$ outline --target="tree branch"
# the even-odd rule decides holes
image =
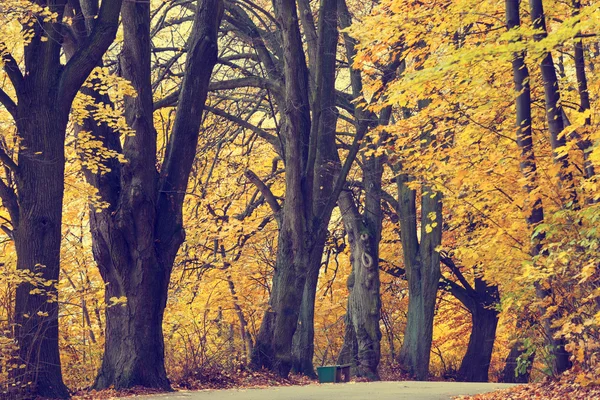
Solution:
[[[16,173],[18,173],[18,166],[14,160],[0,147],[0,161],[8,168],[12,171]]]
[[[472,294],[478,295],[477,293],[469,283],[451,258],[447,256],[445,252],[440,252],[440,261],[449,268],[463,286],[466,291]]]
[[[16,194],[14,190],[5,183],[3,179],[0,178],[0,198],[2,201],[4,206],[9,213],[13,227],[17,227],[19,223],[19,210],[18,199]]]
[[[74,98],[77,92],[89,75],[91,71],[95,68],[110,45],[114,40],[117,32],[122,0],[103,0],[91,34],[86,39],[67,63],[63,71],[59,84],[58,98],[65,99],[70,99]],[[70,107],[70,101],[62,102]]]
[[[280,142],[278,138],[274,135],[269,134],[269,133],[242,119],[226,112],[220,109],[204,105],[205,110],[211,113],[229,120],[242,127],[243,128],[248,129],[254,132],[273,146],[278,154],[280,153]]]
[[[9,78],[14,88],[18,99],[21,88],[21,85],[24,79],[18,64],[12,55],[8,51],[7,47],[4,42],[0,42],[0,55],[2,58],[4,65],[4,70]]]
[[[17,118],[17,105],[8,95],[5,91],[0,88],[0,105],[1,103],[16,121]]]
[[[281,206],[280,205],[268,186],[252,171],[249,169],[247,169],[244,174],[248,180],[254,184],[261,193],[273,211],[277,216],[281,210]]]

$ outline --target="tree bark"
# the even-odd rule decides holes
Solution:
[[[52,286],[45,288],[43,294],[29,294],[35,287],[27,283],[20,284],[16,290],[15,319],[20,362],[27,366],[22,379],[22,383],[33,382],[30,392],[49,397],[68,397],[68,391],[62,380],[58,340],[58,293],[56,285],[59,279],[62,212],[62,204],[64,188],[64,139],[67,115],[58,113],[53,105],[31,99],[28,108],[22,107],[23,113],[17,124],[24,149],[19,152],[17,183],[19,198],[19,218],[13,233],[17,255],[17,268],[41,274],[42,279],[52,282]]]
[[[38,275],[45,283],[34,285],[27,281],[17,287],[15,306],[16,337],[19,347],[19,364],[24,364],[25,368],[17,372],[19,380],[26,386],[24,395],[30,397],[42,396],[56,398],[68,397],[69,393],[62,380],[58,338],[58,292],[56,286],[59,280],[62,209],[64,186],[64,154],[65,134],[70,110],[75,95],[92,70],[98,63],[116,35],[121,0],[107,0],[102,3],[92,27],[80,34],[81,45],[64,66],[61,62],[61,46],[67,33],[63,25],[67,2],[35,2],[48,7],[56,16],[56,21],[48,21],[43,16],[33,15],[37,20],[33,27],[33,36],[24,50],[24,62],[25,74],[21,73],[20,66],[9,52],[2,50],[3,68],[11,82],[17,98],[17,103],[1,90],[0,101],[14,118],[20,140],[17,163],[9,157],[3,157],[2,161],[13,176],[15,184],[0,179],[0,196],[10,215],[17,256],[17,269]]]
[[[367,186],[366,192],[365,211],[363,215],[358,211],[350,192],[346,191],[341,194],[338,201],[347,233],[351,251],[351,257],[352,271],[347,283],[349,294],[346,323],[348,324],[344,346],[348,349],[356,349],[355,354],[343,350],[339,358],[345,358],[344,363],[351,362],[356,371],[356,375],[366,377],[370,380],[379,380],[378,367],[381,355],[380,349],[381,333],[379,324],[381,307],[379,267],[379,253],[378,249],[381,236],[381,181],[383,166],[379,158],[365,160],[365,182]]]
[[[510,351],[505,360],[505,366],[502,372],[501,382],[506,383],[528,383],[533,364],[535,353],[528,356],[523,346],[523,341],[517,340],[511,347]],[[528,362],[526,370],[521,372],[517,370],[520,358],[522,362]],[[526,356],[527,360],[522,360]]]
[[[87,173],[88,181],[97,187],[104,200],[109,202],[109,209],[101,212],[91,211],[91,224],[94,256],[106,285],[105,299],[126,297],[126,304],[107,307],[105,351],[101,368],[96,379],[95,388],[102,389],[113,386],[118,389],[140,386],[170,390],[164,364],[164,343],[162,324],[168,293],[169,280],[176,254],[185,237],[182,225],[182,207],[187,183],[195,155],[204,104],[212,71],[217,59],[217,31],[224,8],[219,0],[198,1],[194,23],[188,46],[188,56],[173,129],[167,144],[167,151],[160,174],[156,168],[157,139],[153,123],[153,107],[150,62],[151,51],[150,34],[150,4],[146,2],[125,2],[122,9],[124,33],[124,43],[120,61],[120,71],[138,92],[136,98],[126,98],[125,105],[127,123],[135,130],[135,135],[127,137],[122,150],[114,135],[97,128],[91,129],[95,136],[111,149],[122,153],[128,162],[100,177]]]
[[[310,262],[310,267],[304,287],[296,332],[294,332],[292,350],[293,361],[292,370],[296,373],[302,374],[314,378],[316,375],[313,365],[314,349],[314,323],[315,303],[317,287],[325,241],[323,240],[318,246],[313,253],[313,258]]]
[[[512,63],[515,87],[515,91],[519,94],[516,100],[516,128],[517,144],[521,150],[521,159],[520,168],[527,181],[524,189],[531,194],[537,187],[537,168],[533,145],[531,118],[531,94],[529,80],[529,73],[522,52],[515,55]],[[559,135],[564,128],[561,108],[559,102],[560,97],[558,83],[551,54],[547,53],[542,61],[541,66],[545,92],[547,116],[551,138],[551,143],[553,150],[564,145],[565,139]],[[557,328],[552,328],[550,319],[545,318],[542,322],[548,346],[553,357],[553,370],[555,374],[560,374],[570,368],[569,354],[564,348],[564,340],[553,338]],[[530,0],[531,14],[535,28],[543,32],[535,37],[537,41],[546,36],[545,17],[541,0]],[[520,27],[519,0],[506,0],[506,11],[507,29]],[[537,198],[530,207],[527,219],[528,225],[533,227],[544,221],[544,214],[541,199]],[[568,167],[568,160],[567,155],[554,159],[561,167],[561,181],[572,187],[570,172],[566,171]],[[538,256],[542,249],[541,243],[542,237],[537,236],[533,241],[531,252],[532,257]],[[536,295],[543,300],[551,295],[550,289],[543,289],[541,284],[536,282]],[[577,201],[574,192],[570,194],[572,201]],[[545,315],[545,308],[541,307],[540,314]]]
[[[418,380],[426,380],[428,376],[431,345],[432,341],[434,313],[438,287],[441,276],[440,267],[440,256],[436,248],[441,244],[442,230],[442,209],[441,194],[433,192],[428,187],[424,186],[421,207],[421,239],[420,244],[417,236],[416,193],[407,186],[409,178],[405,175],[400,175],[397,179],[399,195],[399,214],[401,229],[401,237],[407,278],[409,286],[409,301],[407,323],[404,336],[404,340],[399,357],[400,364],[406,372]],[[428,215],[433,212],[436,219],[432,220]]]
[[[252,357],[252,365],[256,368],[266,367],[282,376],[287,376],[293,364],[305,372],[312,373],[314,299],[323,249],[329,220],[348,168],[340,170],[335,141],[337,114],[335,103],[335,58],[337,42],[337,0],[323,0],[320,9],[317,65],[311,65],[313,74],[316,78],[315,93],[310,92],[309,73],[299,27],[295,0],[277,0],[275,4],[275,13],[280,23],[283,45],[285,95],[279,108],[284,111],[282,133],[284,145],[283,150],[286,169],[286,184],[285,201],[281,210],[272,206],[280,221],[277,258],[269,309],[265,312]],[[296,361],[292,353],[293,343],[302,309],[302,328],[296,340]],[[350,163],[355,158],[355,153],[349,156]],[[306,292],[304,307],[301,299]]]
[[[587,79],[583,40],[579,38],[575,40],[574,49],[574,57],[577,83],[580,102],[579,112],[585,112],[590,110],[591,106]],[[578,140],[578,147],[582,150],[584,159],[584,174],[586,178],[590,178],[594,176],[595,170],[593,163],[589,159],[592,143],[586,136],[583,140]],[[581,5],[580,0],[572,0],[573,10],[574,17],[580,13]],[[585,127],[589,129],[591,122],[591,115],[585,119]]]
[[[490,286],[480,278],[475,278],[475,285],[474,292],[476,295],[472,297],[472,301],[463,303],[470,311],[472,318],[472,328],[466,353],[461,363],[458,373],[459,379],[468,382],[488,382],[488,376],[496,334],[499,312],[496,308],[499,298],[498,288],[495,286]]]

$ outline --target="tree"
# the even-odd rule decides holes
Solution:
[[[89,33],[69,29],[65,22],[69,17],[75,20],[82,18],[80,2],[52,1],[47,2],[37,1],[31,3],[31,9],[19,9],[19,3],[15,6],[22,16],[21,21],[30,38],[23,50],[25,64],[20,66],[4,43],[0,42],[4,71],[10,80],[16,101],[4,91],[0,91],[0,102],[12,115],[20,140],[17,162],[4,154],[3,162],[10,170],[10,181],[0,181],[0,195],[4,206],[9,210],[18,260],[17,269],[40,274],[48,284],[44,291],[37,291],[28,283],[20,284],[16,294],[15,313],[20,363],[26,364],[22,382],[31,382],[31,393],[49,397],[68,397],[68,391],[63,383],[58,345],[58,309],[56,283],[59,277],[62,210],[65,160],[64,153],[65,137],[71,104],[79,89],[115,38],[121,0],[107,0],[95,9],[93,26]],[[66,35],[74,35],[79,41],[78,49],[64,66],[61,61],[61,45]]]
[[[472,319],[472,326],[466,353],[463,358],[458,373],[458,379],[469,382],[487,382],[498,322],[499,291],[497,286],[488,284],[475,270],[474,285],[470,284],[462,273],[460,269],[447,254],[441,253],[441,262],[448,267],[459,283],[443,278],[443,284],[448,285],[448,290],[470,311]]]
[[[275,16],[280,25],[282,48],[273,42],[269,32],[261,33],[240,8],[229,8],[232,23],[253,43],[260,59],[269,75],[283,90],[274,96],[279,110],[283,114],[280,128],[282,157],[285,165],[285,200],[282,207],[267,187],[257,182],[258,187],[278,219],[279,229],[276,264],[269,309],[265,312],[253,352],[252,363],[256,368],[265,367],[286,377],[292,367],[292,343],[302,309],[309,321],[313,317],[315,289],[304,289],[307,278],[315,288],[330,216],[362,138],[357,135],[343,166],[338,166],[335,139],[337,113],[336,108],[335,74],[337,39],[337,1],[329,0],[320,5],[318,28],[311,24],[312,20],[305,11],[301,17],[303,29],[318,38],[318,42],[309,41],[308,64],[303,48],[295,1],[283,0],[275,3]],[[303,360],[300,369],[309,375],[312,371],[312,328],[308,325],[297,340],[302,349]],[[265,42],[278,52],[279,60],[266,49]],[[305,305],[301,307],[303,292],[307,294]],[[307,10],[307,2],[299,2]]]
[[[112,299],[127,299],[125,304],[106,308],[106,331],[105,350],[101,368],[94,386],[100,389],[109,387],[122,388],[140,386],[170,389],[164,365],[164,344],[162,324],[170,277],[175,257],[185,235],[182,224],[182,206],[189,176],[196,152],[203,110],[212,70],[217,60],[217,32],[221,19],[223,7],[219,0],[197,1],[194,12],[192,33],[189,38],[185,74],[178,96],[177,113],[160,171],[157,170],[157,136],[153,120],[154,106],[152,96],[151,67],[150,2],[125,2],[122,9],[124,33],[123,47],[119,61],[119,71],[130,82],[138,94],[125,99],[125,114],[127,122],[135,133],[126,137],[122,146],[118,137],[106,124],[98,125],[88,120],[82,129],[87,130],[108,149],[123,156],[125,163],[111,162],[109,172],[86,171],[87,178],[108,205],[106,210],[97,209],[92,204],[90,214],[94,256],[106,286],[105,298],[110,305]]]

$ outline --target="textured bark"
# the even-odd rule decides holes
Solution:
[[[59,277],[62,210],[62,204],[64,185],[64,136],[66,128],[66,114],[59,119],[55,117],[57,111],[54,106],[37,101],[31,101],[30,107],[23,107],[24,113],[18,123],[19,134],[26,149],[21,151],[18,158],[19,168],[17,183],[19,198],[19,217],[14,234],[14,238],[17,255],[17,269],[41,273],[43,279],[57,282]],[[23,382],[34,382],[31,392],[50,397],[68,397],[68,391],[62,381],[61,368],[58,344],[58,304],[56,300],[58,293],[55,285],[47,289],[47,294],[31,295],[32,285],[22,284],[17,288],[16,295],[15,321],[17,327],[16,336],[18,341],[20,362],[25,364],[27,368],[22,378]],[[37,312],[48,313],[46,317],[39,316]]]
[[[59,278],[62,207],[64,184],[64,149],[65,135],[71,104],[78,90],[114,39],[117,31],[120,0],[108,0],[103,3],[89,32],[69,32],[80,38],[80,45],[65,65],[61,65],[61,45],[67,33],[63,26],[66,8],[65,2],[39,2],[57,14],[57,22],[45,21],[41,16],[33,27],[34,34],[30,42],[24,49],[24,75],[15,59],[7,52],[3,50],[3,68],[11,82],[17,98],[17,104],[1,90],[0,101],[13,117],[21,140],[17,162],[6,156],[1,160],[12,175],[8,181],[0,180],[0,196],[10,215],[17,256],[17,268],[40,274],[43,279],[57,283]],[[15,373],[15,378],[27,384],[25,397],[68,397],[69,393],[62,380],[58,341],[58,293],[55,284],[44,288],[42,294],[31,294],[31,283],[23,283],[17,288],[15,306],[16,337],[19,347],[19,364],[24,364],[26,368]]]
[[[106,301],[113,297],[127,297],[127,303],[106,308],[106,337],[103,361],[94,386],[99,390],[112,386],[118,389],[136,386],[170,389],[164,365],[164,343],[162,324],[167,298],[169,280],[176,254],[185,237],[182,225],[182,207],[187,183],[195,155],[203,109],[211,73],[217,59],[217,32],[223,8],[219,0],[198,1],[191,37],[188,44],[188,57],[172,133],[168,140],[166,156],[160,173],[156,168],[157,137],[153,124],[153,109],[150,61],[151,50],[150,35],[150,4],[146,2],[125,2],[122,9],[124,33],[123,50],[119,61],[122,76],[129,80],[137,92],[137,96],[125,100],[125,113],[128,124],[135,130],[135,135],[126,138],[122,149],[114,134],[98,127],[89,127],[95,136],[109,148],[122,153],[128,162],[100,177],[87,172],[87,180],[96,187],[110,208],[100,213],[91,210],[91,224],[94,256],[106,285]]]
[[[314,348],[314,321],[315,301],[322,256],[324,248],[324,239],[317,244],[313,252],[313,256],[309,263],[310,267],[304,286],[301,305],[296,332],[294,332],[292,350],[293,362],[292,369],[295,373],[299,373],[311,377],[316,377],[315,371],[313,366]]]
[[[352,271],[347,283],[349,292],[347,312],[345,317],[346,329],[343,347],[338,358],[339,363],[352,363],[352,374],[366,377],[372,380],[378,379],[378,365],[381,357],[380,350],[381,334],[379,324],[381,313],[381,301],[379,289],[379,243],[381,239],[381,213],[383,159],[378,157],[363,159],[363,173],[362,186],[365,192],[364,213],[360,213],[353,197],[349,191],[342,192],[338,201],[345,227],[348,234],[352,255]],[[357,132],[366,131],[371,128],[388,124],[391,116],[391,108],[385,108],[378,116],[357,106],[354,111],[355,115]],[[349,68],[352,95],[355,99],[361,97],[363,84],[361,72],[352,67],[356,52],[356,41],[345,32],[343,36]],[[345,0],[338,0],[339,14],[339,24],[341,29],[348,28],[352,23],[352,18]],[[385,70],[383,80],[384,86],[395,77],[399,64],[395,60]]]
[[[459,299],[470,311],[472,318],[472,328],[466,353],[461,363],[458,373],[459,379],[469,382],[488,382],[488,374],[497,330],[499,312],[496,308],[498,304],[499,298],[498,287],[488,284],[482,279],[476,276],[474,288],[469,287],[466,291],[467,297],[466,301],[459,297]]]
[[[381,355],[380,349],[381,333],[379,323],[381,307],[379,270],[379,253],[378,249],[381,236],[381,179],[383,167],[380,159],[370,159],[365,162],[364,174],[367,185],[365,207],[365,212],[361,215],[356,207],[354,200],[349,192],[343,192],[338,200],[351,250],[352,271],[347,283],[349,293],[346,324],[348,330],[344,346],[349,349],[356,349],[355,355],[342,349],[345,358],[344,362],[352,362],[356,375],[366,377],[371,380],[379,380],[378,367]]]
[[[531,194],[537,187],[536,161],[533,146],[531,119],[531,95],[529,81],[529,73],[524,58],[524,54],[515,54],[512,64],[515,87],[515,91],[519,94],[516,101],[516,128],[517,143],[521,151],[521,162],[520,167],[523,174],[527,179],[525,190]],[[565,144],[565,139],[559,135],[564,128],[562,116],[562,109],[559,103],[560,98],[558,83],[551,54],[549,52],[542,61],[541,67],[545,93],[547,115],[553,151]],[[564,340],[554,338],[557,328],[553,328],[551,322],[547,317],[542,322],[549,350],[553,356],[553,373],[559,374],[567,370],[571,365],[568,352],[564,349]],[[541,0],[530,0],[531,14],[535,28],[543,32],[534,37],[539,40],[546,36],[545,17]],[[519,4],[518,0],[506,0],[506,17],[508,30],[520,26]],[[544,221],[544,214],[541,199],[537,198],[530,207],[527,221],[530,226],[535,226]],[[561,167],[561,181],[572,187],[570,172],[566,171],[568,167],[568,160],[566,156],[554,159]],[[532,257],[539,255],[542,249],[541,244],[542,237],[537,236],[533,241],[531,252]],[[536,283],[536,295],[542,300],[552,295],[550,289],[543,289],[541,283]],[[569,189],[572,201],[576,201],[576,194]],[[540,314],[545,315],[545,308],[540,308]]]
[[[402,348],[399,357],[399,363],[406,372],[418,380],[427,380],[428,374],[433,328],[434,311],[439,283],[441,277],[440,266],[440,256],[436,249],[441,243],[442,231],[442,204],[440,194],[431,193],[431,189],[424,186],[421,206],[421,242],[417,236],[416,192],[406,187],[409,179],[406,175],[400,175],[397,179],[399,198],[399,215],[401,230],[401,236],[406,272],[409,288],[409,301],[407,321]],[[436,220],[432,221],[429,217],[429,213],[435,213]],[[436,227],[431,226],[432,222],[438,222]],[[431,231],[427,232],[427,226],[431,227]]]
[[[275,12],[280,24],[283,46],[284,95],[278,107],[284,111],[282,129],[284,159],[286,167],[286,184],[285,201],[281,210],[272,207],[279,217],[280,226],[276,264],[269,309],[265,312],[252,357],[252,365],[256,368],[267,367],[282,376],[287,376],[293,365],[303,372],[312,375],[314,299],[328,221],[348,169],[340,171],[335,141],[337,113],[335,106],[335,59],[337,40],[337,0],[324,0],[320,6],[319,35],[316,65],[310,65],[311,71],[316,78],[315,92],[310,92],[309,73],[299,27],[295,0],[280,0],[275,2]],[[298,323],[303,327],[294,341]],[[355,157],[355,153],[349,156],[350,161]],[[293,355],[292,350],[294,342],[296,347]]]

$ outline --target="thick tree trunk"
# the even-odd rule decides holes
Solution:
[[[337,360],[338,364],[351,364],[351,374],[354,376],[359,376],[359,371],[358,367],[360,364],[358,357],[358,344],[356,334],[350,314],[348,312],[344,318],[345,328],[344,341]],[[351,274],[348,278],[347,284],[349,292],[352,288],[354,284],[354,278]]]
[[[136,133],[126,138],[122,150],[119,142],[110,133],[94,130],[95,136],[111,149],[122,153],[128,162],[99,177],[88,173],[88,180],[98,188],[100,193],[109,204],[109,209],[99,213],[91,212],[91,222],[94,256],[107,287],[106,300],[109,305],[112,297],[126,297],[126,304],[110,306],[105,310],[107,320],[105,350],[102,366],[95,383],[95,388],[102,389],[112,386],[118,389],[140,386],[170,390],[164,364],[164,343],[162,324],[167,300],[169,280],[176,254],[185,237],[182,225],[182,206],[189,176],[195,155],[204,104],[212,71],[217,59],[217,32],[222,14],[222,3],[218,0],[198,1],[188,49],[188,56],[174,126],[167,145],[167,152],[160,175],[156,169],[157,143],[153,120],[153,106],[150,63],[151,52],[150,33],[150,4],[146,2],[125,2],[122,9],[124,36],[123,50],[120,59],[121,73],[130,81],[137,92],[137,97],[125,99],[126,120]]]
[[[471,310],[472,318],[472,328],[466,353],[462,361],[458,374],[460,379],[467,382],[487,382],[489,368],[491,361],[492,353],[496,335],[496,330],[498,322],[498,310],[487,308],[481,304],[477,304],[475,308]]]
[[[309,324],[313,324],[312,317],[316,284],[327,226],[341,186],[337,183],[333,188],[331,182],[335,179],[337,163],[331,164],[332,154],[337,156],[335,142],[337,112],[335,106],[335,50],[337,45],[336,0],[323,0],[320,10],[318,60],[312,71],[316,77],[318,93],[311,94],[309,90],[309,73],[299,26],[295,0],[278,0],[273,3],[280,25],[283,47],[285,99],[281,99],[280,109],[284,111],[282,132],[286,173],[286,188],[284,205],[280,211],[276,200],[271,201],[271,206],[280,221],[276,264],[270,301],[270,309],[265,312],[252,357],[253,368],[265,367],[283,376],[287,376],[293,364],[292,345],[298,322],[306,280],[310,273],[314,274],[307,295],[305,315]],[[298,345],[308,350],[300,363],[305,370],[307,364],[312,362],[311,345],[307,342],[314,333],[314,327],[307,327],[306,332],[302,332],[297,341]],[[274,197],[269,192],[266,197]]]
[[[292,366],[292,345],[293,337],[297,327],[299,313],[306,277],[306,266],[308,262],[308,253],[305,248],[300,247],[295,255],[292,249],[293,245],[289,230],[282,228],[279,235],[277,260],[270,301],[270,309],[265,311],[252,356],[252,363],[255,368],[264,367],[277,373],[281,376],[287,376]]]
[[[34,382],[27,390],[45,397],[68,398],[68,391],[62,380],[58,341],[58,294],[56,286],[59,278],[62,212],[62,205],[64,186],[64,141],[67,119],[55,106],[30,99],[23,99],[20,110],[20,117],[17,126],[22,141],[18,159],[19,171],[17,182],[19,201],[18,219],[13,218],[15,244],[17,255],[17,268],[39,274],[47,282],[52,282],[51,286],[38,285],[39,294],[30,294],[36,287],[26,283],[19,285],[16,291],[15,323],[17,327],[16,336],[19,347],[19,363],[27,366],[19,380],[24,384]]]
[[[96,379],[95,388],[106,388],[113,386],[118,389],[139,386],[170,389],[164,366],[164,341],[162,331],[162,323],[167,296],[168,278],[153,259],[139,259],[129,265],[130,269],[126,275],[115,275],[114,271],[103,277],[107,283],[105,298],[108,305],[106,312],[106,326],[105,351],[101,369]],[[123,305],[111,305],[111,297],[127,296],[127,303]],[[112,253],[113,258],[121,257],[123,261],[131,260],[130,255],[116,254]],[[136,251],[142,250],[142,246],[131,243]],[[109,249],[116,250],[113,245]]]

